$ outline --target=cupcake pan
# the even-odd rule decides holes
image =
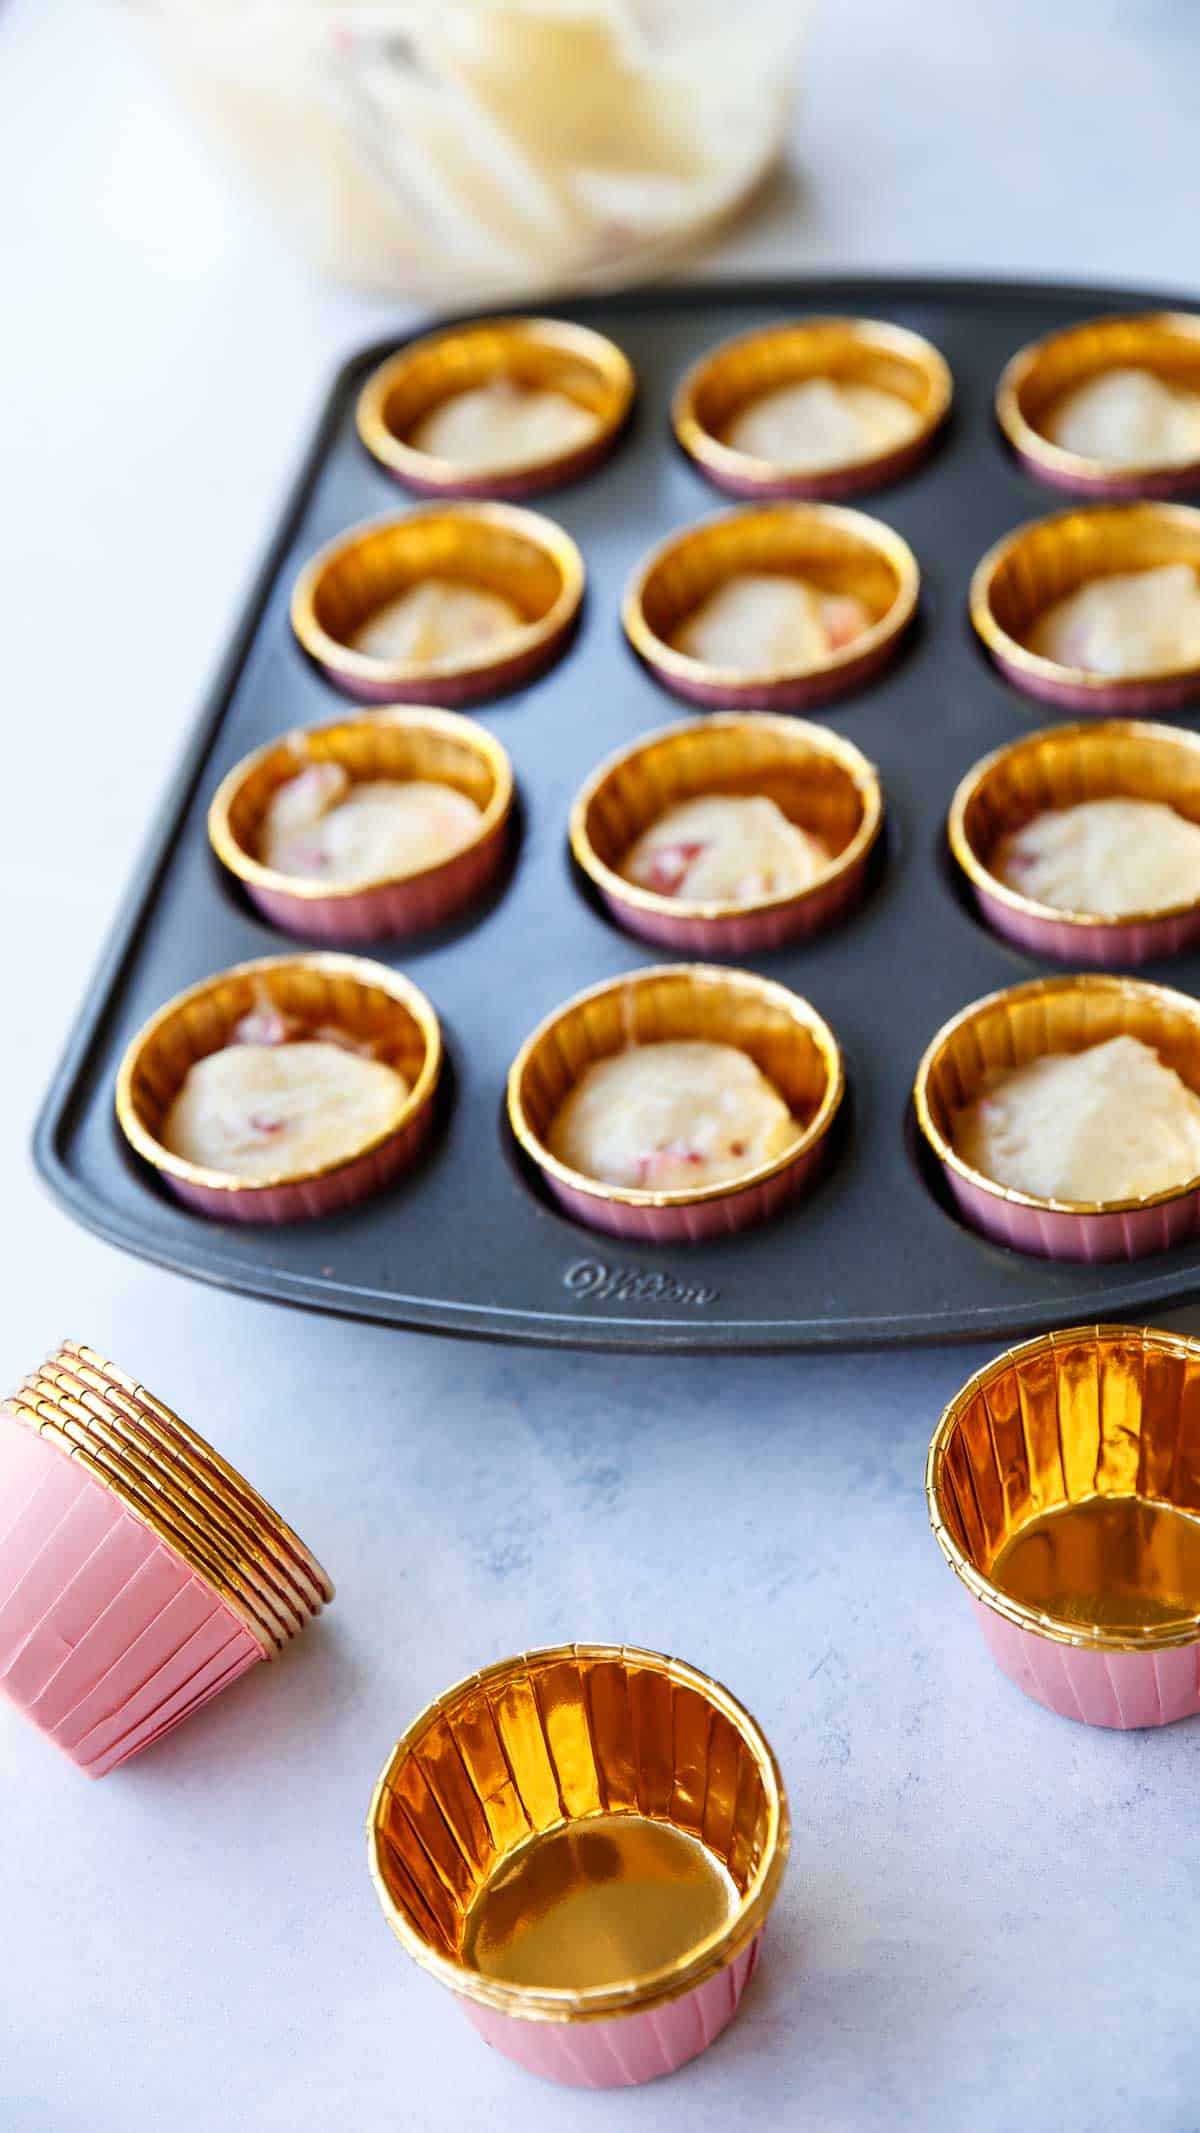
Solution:
[[[994,428],[994,389],[1010,356],[1047,333],[1112,312],[1164,309],[1154,293],[870,278],[608,297],[565,309],[624,348],[638,376],[639,404],[630,430],[606,464],[535,506],[575,540],[587,566],[587,606],[576,638],[535,681],[473,711],[511,756],[520,796],[514,869],[499,896],[437,932],[371,951],[428,995],[444,1028],[448,1066],[429,1153],[377,1195],[317,1221],[251,1228],[210,1220],[181,1206],[114,1128],[111,1091],[128,1041],[176,993],[230,966],[291,947],[217,865],[207,844],[206,813],[222,778],[247,755],[292,728],[329,725],[355,710],[294,642],[288,608],[298,573],[327,544],[366,520],[405,515],[404,493],[363,448],[354,423],[359,391],[395,343],[364,350],[340,376],[209,705],[153,833],[135,888],[46,1102],[36,1141],[41,1170],[76,1216],[126,1248],[229,1287],[402,1324],[611,1348],[782,1348],[1031,1333],[1053,1324],[1146,1315],[1200,1292],[1200,1239],[1185,1240],[1134,1264],[1059,1264],[991,1244],[967,1226],[912,1127],[908,1098],[920,1054],[946,1019],[985,994],[1059,968],[988,931],[945,847],[945,816],[958,781],[987,753],[1049,722],[991,663],[965,619],[971,569],[1000,536],[1054,508],[1047,487],[1022,471]],[[570,803],[603,759],[689,715],[633,656],[619,626],[621,598],[633,570],[668,536],[713,515],[719,499],[670,438],[671,398],[688,368],[723,340],[809,313],[890,320],[921,333],[945,354],[955,381],[954,414],[930,460],[861,506],[909,542],[923,577],[918,620],[890,667],[816,716],[879,769],[887,820],[861,903],[841,924],[772,950],[643,945],[618,928],[567,856]],[[504,1077],[521,1044],[550,1012],[589,986],[664,960],[664,952],[732,956],[812,1002],[842,1045],[849,1088],[825,1173],[806,1196],[744,1234],[677,1246],[603,1237],[566,1216],[514,1150],[503,1121]],[[1184,992],[1200,992],[1196,946],[1138,972]]]

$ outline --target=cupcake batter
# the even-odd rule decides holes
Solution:
[[[748,903],[803,890],[827,870],[834,856],[825,841],[791,822],[771,798],[712,795],[691,800],[667,810],[632,846],[619,868],[623,879],[662,895],[683,897],[691,900]]]
[[[989,864],[991,872],[1006,885],[1034,901],[1064,910],[1116,919],[1200,899],[1200,828],[1163,802],[1112,797],[1046,810],[1000,841]]]
[[[802,470],[836,466],[875,457],[909,442],[920,428],[920,419],[914,409],[898,395],[869,386],[817,376],[782,385],[755,397],[737,413],[728,426],[724,441],[732,448],[781,467]]]
[[[436,575],[423,578],[377,609],[351,637],[352,649],[381,661],[427,664],[468,654],[483,655],[525,628],[524,619],[515,605],[504,596],[482,586]]]
[[[1099,373],[1066,394],[1053,408],[1044,426],[1049,441],[1075,454],[1115,466],[1178,466],[1200,457],[1200,394],[1170,383],[1145,368],[1119,367]]]
[[[871,617],[863,603],[853,596],[827,593],[799,577],[767,572],[735,574],[710,593],[676,630],[673,648],[708,666],[721,669],[799,671],[825,662],[871,626]]]
[[[560,1161],[586,1176],[611,1185],[662,1191],[693,1190],[736,1179],[785,1151],[800,1131],[782,1099],[748,1055],[727,1044],[688,1040],[640,1044],[590,1065],[559,1108],[548,1133],[548,1147]]]
[[[189,1070],[165,1120],[161,1138],[167,1150],[197,1165],[253,1183],[281,1174],[317,1171],[348,1158],[392,1125],[409,1090],[406,1079],[393,1068],[336,1042],[303,1040],[290,1042],[236,1042],[197,1061]]]
[[[1091,580],[1051,606],[1038,620],[1029,635],[1030,649],[1057,664],[1117,677],[1183,667],[1200,661],[1200,584],[1193,566],[1181,562],[1138,572],[1113,574]]]
[[[496,471],[554,458],[590,443],[599,428],[596,416],[559,390],[524,386],[501,376],[453,395],[436,406],[414,427],[409,441],[420,451],[479,470]]]
[[[421,779],[352,781],[342,765],[330,762],[312,763],[277,788],[268,804],[260,836],[260,856],[266,865],[282,873],[343,884],[397,879],[439,864],[469,843],[480,822],[481,810],[469,796],[442,782]]]
[[[950,1140],[961,1159],[990,1180],[1038,1197],[1091,1202],[1130,1199],[1184,1186],[1200,1172],[1200,1098],[1142,1041],[1124,1034],[1072,1054],[1050,1053],[1022,1067],[994,1075],[980,1097],[953,1115]]]

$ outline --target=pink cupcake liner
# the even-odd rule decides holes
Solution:
[[[778,469],[758,476],[705,462],[698,469],[715,488],[732,497],[749,501],[835,501],[862,495],[902,479],[930,454],[937,440],[937,431],[927,432],[894,451],[823,473],[786,472]]]
[[[715,1236],[736,1233],[771,1218],[812,1183],[828,1152],[828,1130],[786,1167],[763,1180],[713,1198],[670,1205],[653,1205],[614,1200],[568,1183],[547,1169],[542,1174],[552,1193],[568,1213],[587,1226],[628,1239],[656,1244],[702,1241]]]
[[[983,917],[991,929],[1034,954],[1097,967],[1112,968],[1176,954],[1200,938],[1200,907],[1145,920],[1099,922],[1084,925],[1018,909],[975,884],[972,890]]]
[[[1023,694],[1064,708],[1090,714],[1139,715],[1145,713],[1155,714],[1176,710],[1195,700],[1200,691],[1200,674],[1194,671],[1155,679],[1098,681],[1087,684],[1033,671],[1017,660],[1010,660],[998,646],[990,647],[996,666]]]
[[[367,887],[355,894],[326,897],[302,897],[249,880],[245,884],[248,896],[269,921],[281,930],[330,942],[364,943],[386,937],[398,938],[441,925],[479,898],[495,879],[505,856],[508,820],[498,823],[493,834],[435,869],[407,880]]]
[[[506,472],[498,470],[438,478],[421,474],[410,459],[404,472],[379,460],[385,472],[411,493],[431,499],[454,499],[520,502],[560,489],[583,478],[612,456],[627,426],[628,417],[616,429],[610,428],[571,452],[557,455],[549,466],[535,464]]]
[[[302,1219],[315,1219],[346,1208],[388,1185],[417,1159],[432,1131],[434,1091],[430,1091],[425,1103],[386,1141],[337,1169],[310,1179],[291,1180],[271,1187],[217,1186],[179,1177],[164,1169],[161,1173],[167,1186],[188,1206],[223,1220],[272,1225]]]
[[[1041,483],[1061,493],[1103,501],[1176,500],[1200,490],[1200,462],[1144,474],[1114,470],[1108,473],[1069,472],[1040,458],[1036,453],[1013,445],[1014,455],[1026,472]]]
[[[151,1664],[153,1655],[141,1656],[137,1641],[52,1729],[52,1736],[60,1747],[76,1749],[102,1728],[115,1736],[160,1710],[168,1701],[198,1682],[219,1658],[222,1671],[243,1654],[243,1641],[231,1634],[221,1618],[213,1615],[187,1636],[166,1664]]]
[[[172,1731],[180,1723],[243,1675],[255,1662],[243,1652],[222,1667],[220,1660],[214,1660],[189,1684],[134,1726],[110,1738],[116,1726],[97,1728],[82,1746],[75,1758],[90,1778],[103,1776]]]
[[[578,610],[550,636],[540,638],[536,645],[505,658],[495,658],[477,670],[446,674],[426,670],[402,681],[386,674],[378,682],[365,677],[333,653],[311,655],[328,680],[345,693],[362,702],[424,705],[433,700],[441,707],[453,709],[508,693],[538,676],[559,659],[574,632],[578,618]]]
[[[1107,1211],[1077,1211],[1031,1206],[969,1181],[948,1165],[941,1166],[957,1205],[972,1226],[997,1241],[1014,1249],[1058,1260],[1097,1263],[1135,1259],[1173,1247],[1193,1237],[1200,1223],[1200,1189],[1186,1191],[1172,1198],[1145,1206]]]
[[[767,951],[822,930],[859,901],[864,892],[869,854],[859,864],[839,874],[824,888],[809,889],[787,902],[717,918],[651,909],[602,886],[598,892],[613,918],[624,930],[650,942],[686,953],[748,954]]]
[[[662,685],[678,697],[709,708],[797,711],[831,702],[858,690],[898,656],[905,628],[859,656],[830,668],[784,676],[772,681],[741,685],[684,675],[646,654],[645,661]]]
[[[614,2018],[571,2022],[524,2020],[463,1997],[460,2002],[472,2024],[489,2045],[533,2073],[560,2084],[592,2090],[638,2085],[670,2074],[707,2049],[733,2019],[756,1965],[762,1936],[762,1929],[728,1965],[688,1992],[664,2003]]]
[[[1122,1730],[1158,1726],[1200,1713],[1200,1643],[1143,1652],[1087,1650],[1059,1642],[1013,1624],[973,1597],[972,1603],[989,1650],[999,1667],[1025,1694],[1057,1714],[1091,1725]]]

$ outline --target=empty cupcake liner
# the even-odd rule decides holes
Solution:
[[[153,1015],[128,1045],[116,1080],[117,1121],[135,1151],[157,1171],[171,1191],[196,1210],[226,1220],[273,1224],[320,1217],[345,1208],[390,1184],[416,1161],[430,1138],[442,1061],[441,1033],[436,1013],[423,993],[401,974],[372,961],[322,951],[263,959],[233,967],[186,990]],[[239,1020],[265,1003],[307,1031],[333,1026],[355,1040],[372,1042],[376,1056],[405,1076],[410,1093],[398,1103],[395,1120],[372,1143],[316,1170],[282,1171],[275,1177],[255,1182],[201,1167],[168,1150],[159,1137],[165,1117],[191,1065],[228,1042]]]
[[[668,2074],[707,2047],[733,2017],[754,1968],[765,1920],[782,1880],[788,1845],[788,1808],[777,1766],[759,1727],[725,1690],[682,1662],[624,1646],[567,1645],[506,1660],[445,1692],[401,1736],[376,1786],[368,1820],[368,1862],[386,1918],[405,1951],[452,1991],[486,2041],[533,2072],[568,2085],[595,2088],[630,2085]],[[632,1860],[645,1831],[672,1831],[689,1865],[674,1894],[678,1923],[663,1940],[651,1933],[635,1893],[621,1913],[622,1976],[597,1974],[595,1935],[563,1927],[552,1962],[540,1955],[533,1966],[475,1957],[477,1920],[498,1910],[506,1949],[553,1914],[557,1882],[546,1895],[513,1889],[514,1861],[525,1866],[568,1840],[578,1861],[589,1844],[596,1863],[583,1869],[586,1888],[622,1885],[621,1859]],[[721,1901],[683,1910],[698,1881]]]
[[[1200,1343],[1155,1329],[1101,1325],[1053,1331],[998,1357],[973,1376],[945,1409],[931,1443],[926,1474],[928,1513],[941,1551],[967,1590],[989,1650],[1001,1670],[1026,1694],[1056,1713],[1088,1724],[1121,1729],[1162,1725],[1200,1712],[1200,1616],[1183,1600],[1147,1611],[1142,1625],[1112,1626],[1112,1617],[1129,1611],[1128,1595],[1074,1590],[1057,1613],[1016,1595],[1004,1581],[1003,1550],[1032,1520],[1098,1499],[1200,1514],[1197,1418],[1200,1413]],[[1136,1562],[1127,1546],[1120,1554],[1120,1576],[1158,1601],[1157,1572],[1150,1555]],[[1088,1620],[1088,1608],[1110,1619]]]
[[[815,317],[759,329],[724,344],[697,363],[680,384],[671,413],[675,434],[684,451],[714,485],[729,495],[752,498],[841,498],[882,486],[908,473],[928,452],[949,411],[953,390],[950,370],[937,349],[919,335],[892,324],[860,319]],[[819,468],[798,468],[762,460],[728,444],[727,428],[739,412],[760,395],[811,377],[832,377],[837,383],[867,386],[891,393],[911,407],[920,421],[915,433],[901,444],[859,459],[836,461]]]
[[[619,925],[636,936],[685,953],[753,953],[816,934],[851,909],[864,892],[869,861],[882,826],[883,802],[877,772],[855,747],[828,732],[797,720],[762,715],[717,714],[663,729],[611,757],[588,780],[572,806],[569,835],[574,857]],[[618,869],[636,838],[674,805],[716,793],[773,798],[791,820],[826,839],[835,855],[828,870],[812,885],[793,893],[738,903],[695,900],[660,894],[626,880]]]
[[[717,708],[798,710],[845,695],[866,684],[896,653],[918,607],[919,570],[911,549],[890,527],[861,513],[826,504],[763,504],[705,521],[665,540],[632,574],[621,609],[625,632],[636,653],[664,686],[685,700]],[[751,571],[795,575],[831,593],[850,594],[861,600],[872,619],[870,626],[849,644],[806,668],[717,668],[676,649],[673,640],[680,627],[708,595],[732,576]]]
[[[504,863],[511,825],[514,781],[507,753],[493,737],[473,721],[434,708],[384,709],[336,724],[284,736],[243,759],[224,779],[210,806],[207,829],[215,853],[267,919],[285,931],[334,942],[367,942],[386,937],[400,938],[447,923],[485,895]],[[469,843],[440,861],[410,874],[350,886],[286,874],[259,859],[258,842],[267,805],[277,789],[312,763],[338,763],[355,781],[432,779],[462,791],[480,807],[480,821]]]
[[[546,318],[512,317],[455,325],[407,344],[371,374],[357,401],[357,425],[360,438],[372,457],[406,487],[420,494],[515,499],[531,496],[582,478],[613,452],[631,411],[635,389],[634,373],[622,351],[603,335],[575,323]],[[452,395],[501,378],[519,387],[558,390],[595,418],[593,434],[573,446],[499,469],[442,459],[412,444],[412,433],[422,418]]]
[[[692,1242],[742,1229],[772,1217],[811,1185],[824,1162],[846,1087],[840,1051],[832,1031],[810,1004],[782,986],[747,972],[702,965],[674,965],[636,971],[586,990],[547,1017],[526,1041],[509,1071],[507,1113],[516,1140],[565,1211],[584,1224],[620,1236],[657,1242]],[[660,1192],[608,1185],[573,1171],[550,1153],[546,1138],[557,1109],[586,1066],[633,1044],[668,1039],[698,1039],[727,1043],[746,1052],[789,1105],[801,1129],[793,1145],[745,1178],[689,1191]]]
[[[1169,498],[1184,495],[1200,486],[1200,455],[1185,464],[1125,466],[1088,458],[1053,443],[1043,425],[1066,393],[1104,371],[1130,367],[1147,369],[1172,383],[1200,392],[1200,318],[1178,312],[1097,318],[1049,336],[1020,350],[1006,365],[996,393],[996,413],[1002,430],[1026,470],[1051,487],[1079,495],[1112,499]]]

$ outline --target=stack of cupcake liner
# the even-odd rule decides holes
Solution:
[[[166,1732],[253,1665],[274,1658],[333,1595],[327,1574],[292,1529],[220,1455],[152,1394],[89,1348],[65,1343],[0,1410],[0,1689],[88,1775],[101,1776]]]

